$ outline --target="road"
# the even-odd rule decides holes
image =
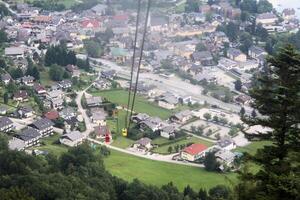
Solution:
[[[193,100],[201,102],[207,102],[212,105],[216,105],[225,110],[231,111],[237,113],[239,113],[241,109],[241,106],[235,104],[231,104],[223,102],[210,96],[202,95],[203,87],[189,83],[185,81],[178,77],[174,76],[167,79],[162,77],[157,74],[149,73],[141,73],[139,81],[143,81],[149,84],[153,84],[159,89],[164,91],[168,91],[183,97],[187,97],[191,96]],[[117,70],[118,76],[129,79],[130,77],[130,68],[125,66],[120,66],[113,62],[107,60],[101,59],[90,58],[90,59],[103,64],[102,66],[94,66],[96,67],[106,69],[112,69]],[[245,107],[247,112],[251,112],[251,108]],[[86,58],[86,55],[77,55],[81,58]]]
[[[98,141],[90,138],[87,140],[93,143],[103,145],[110,149],[111,149],[128,154],[139,157],[156,161],[166,162],[169,163],[183,165],[195,167],[201,168],[205,167],[203,165],[199,164],[192,163],[173,160],[172,161],[172,157],[175,155],[169,155],[165,156],[156,154],[148,155],[146,155],[134,152],[124,149],[113,146],[112,145],[101,142]]]

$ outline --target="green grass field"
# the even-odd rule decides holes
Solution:
[[[157,144],[162,145],[164,146],[161,146],[152,150],[152,152],[163,154],[169,154],[168,149],[171,146],[173,149],[173,153],[176,153],[174,147],[177,145],[181,145],[185,144],[185,145],[189,143],[198,143],[203,144],[209,147],[213,145],[212,143],[195,137],[191,137],[183,140],[178,141],[171,144],[165,145],[162,144],[166,143],[171,141],[163,138],[158,138],[153,140],[152,144]]]
[[[40,140],[40,142],[46,144],[32,149],[36,149],[46,151],[53,154],[58,156],[65,152],[67,152],[68,148],[69,147],[59,144],[57,144],[58,139],[59,141],[60,135],[58,134],[54,134],[53,136],[47,137]]]
[[[201,168],[179,165],[149,160],[133,156],[127,154],[114,151],[111,151],[111,155],[103,160],[107,170],[116,176],[126,180],[131,181],[136,178],[147,184],[151,184],[157,186],[161,186],[168,183],[172,181],[178,188],[182,191],[185,186],[189,185],[195,189],[195,190],[199,190],[199,188],[210,188],[219,184],[231,185],[231,183],[236,183],[236,174],[232,173],[228,174],[221,174],[210,172],[208,172]]]
[[[157,116],[163,119],[166,119],[170,117],[173,113],[172,111],[162,108],[155,104],[147,101],[147,99],[146,99],[141,96],[137,95],[134,110],[135,112],[146,113],[152,116]],[[128,92],[124,90],[109,90],[105,91],[93,92],[92,94],[96,96],[100,96],[105,98],[114,103],[116,103],[121,106],[127,105],[128,96]]]
[[[256,141],[244,147],[239,147],[234,150],[234,151],[239,152],[246,152],[252,155],[254,155],[256,153],[257,149],[259,149],[264,148],[262,147],[266,145],[270,145],[273,143],[270,141]]]

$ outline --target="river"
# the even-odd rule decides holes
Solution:
[[[287,8],[294,8],[296,12],[296,14],[299,20],[300,18],[300,0],[269,0],[270,3],[272,3],[274,8],[280,12],[284,9]]]

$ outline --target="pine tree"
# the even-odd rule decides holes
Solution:
[[[250,91],[250,95],[254,100],[253,106],[263,117],[250,118],[245,117],[244,120],[248,125],[259,125],[270,128],[269,135],[273,144],[258,150],[255,156],[248,155],[249,160],[260,166],[260,170],[256,173],[252,173],[248,171],[242,172],[241,178],[241,182],[237,187],[237,199],[263,199],[267,200],[282,199],[289,200],[299,198],[300,179],[299,160],[300,156],[299,151],[300,146],[299,133],[300,115],[299,117],[300,103],[300,53],[295,50],[292,46],[288,45],[275,56],[268,59],[268,73],[263,73],[258,80],[259,84]]]

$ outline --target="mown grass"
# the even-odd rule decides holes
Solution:
[[[174,113],[170,110],[169,110],[162,108],[155,104],[148,101],[148,100],[141,96],[137,95],[135,103],[134,111],[136,112],[149,114],[151,116],[157,116],[163,119],[167,119]],[[121,106],[125,106],[127,105],[128,97],[128,92],[124,90],[109,90],[105,91],[93,92],[92,94],[96,96],[100,96],[105,98],[111,102],[116,103]]]
[[[201,168],[180,165],[150,160],[130,155],[112,150],[110,156],[104,159],[104,162],[107,170],[114,175],[128,181],[131,181],[136,178],[147,184],[153,184],[151,185],[161,186],[170,182],[172,182],[182,191],[185,186],[189,185],[196,190],[198,190],[201,188],[210,188],[220,184],[229,185],[236,182],[237,178],[237,175],[233,173],[225,174],[221,174],[213,172],[208,172]]]

